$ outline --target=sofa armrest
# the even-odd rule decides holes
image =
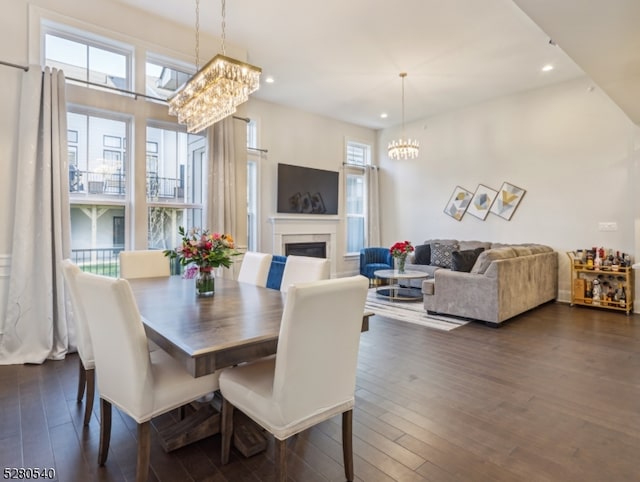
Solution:
[[[497,321],[498,291],[496,280],[481,274],[475,274],[441,269],[434,272],[433,287],[433,295],[424,294],[425,309],[446,314],[487,321]]]

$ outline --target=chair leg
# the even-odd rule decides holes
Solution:
[[[274,462],[276,466],[276,482],[286,482],[287,478],[287,465],[286,461],[287,457],[286,440],[280,440],[276,438],[275,441],[275,458]]]
[[[84,394],[86,382],[86,371],[83,364],[82,360],[78,356],[79,373],[78,382],[77,399],[78,403],[82,401]]]
[[[101,398],[100,400],[101,404],[101,410],[100,408],[101,416],[100,441],[99,445],[98,462],[99,466],[103,466],[106,462],[108,455],[110,442],[111,428],[112,408],[111,403]]]
[[[353,410],[349,410],[342,413],[342,433],[343,455],[343,460],[346,480],[349,482],[353,481],[354,476],[353,459],[352,434],[352,428]]]
[[[231,444],[231,440],[233,432],[233,420],[234,406],[225,399],[223,397],[222,403],[221,436],[222,441],[221,458],[222,464],[227,464],[229,460]]]
[[[149,421],[138,424],[138,442],[137,459],[136,482],[146,482],[148,478],[150,459],[150,421]]]
[[[89,425],[92,413],[94,401],[95,387],[95,369],[90,369],[85,371],[86,375],[86,400],[85,409],[84,424],[85,426]]]

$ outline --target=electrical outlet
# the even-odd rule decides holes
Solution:
[[[601,231],[617,231],[617,223],[615,222],[600,222],[598,225],[598,230]]]

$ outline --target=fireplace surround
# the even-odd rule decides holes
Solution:
[[[286,255],[286,244],[313,243],[325,243],[325,256],[330,262],[330,273],[332,278],[336,276],[336,271],[337,227],[340,220],[338,217],[328,216],[316,216],[311,217],[307,216],[282,216],[272,217],[268,220],[272,226],[272,240],[273,254],[278,255]]]

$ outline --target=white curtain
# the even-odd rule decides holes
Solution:
[[[68,192],[67,129],[64,73],[55,69],[42,71],[39,66],[31,66],[23,77],[18,130],[17,177],[14,181],[15,191],[13,238],[7,308],[0,327],[0,364],[41,363],[47,359],[62,359],[69,349],[69,335],[66,317],[63,277],[58,267],[60,261],[70,254],[70,221]]]
[[[375,166],[367,166],[365,170],[365,182],[367,193],[367,245],[375,247],[380,245],[381,241],[380,230],[379,195],[379,183],[378,168]]]
[[[234,118],[230,116],[214,124],[209,131],[209,160],[210,170],[208,197],[208,224],[210,232],[227,233],[236,236],[236,193],[234,133]],[[228,277],[233,277],[233,270],[221,269],[217,274]]]

